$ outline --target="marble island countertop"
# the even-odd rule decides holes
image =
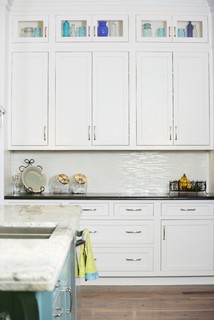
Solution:
[[[78,206],[53,206],[47,205],[43,206],[35,205],[31,205],[21,206],[17,205],[7,206],[0,206],[0,226],[16,227],[20,226],[25,227],[51,227],[55,229],[48,239],[0,239],[0,291],[38,291],[53,290],[65,260],[72,240],[74,236],[80,220],[82,209]]]

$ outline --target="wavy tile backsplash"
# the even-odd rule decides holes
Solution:
[[[17,173],[20,165],[24,164],[24,159],[35,159],[35,165],[42,165],[48,181],[53,176],[60,173],[64,173],[70,176],[78,172],[83,173],[88,177],[88,192],[111,193],[163,193],[168,192],[168,184],[169,180],[179,179],[185,172],[189,178],[193,180],[209,180],[209,154],[205,151],[175,151],[171,152],[161,151],[135,152],[121,151],[77,151],[71,152],[67,151],[63,152],[59,151],[49,151],[47,152],[14,152],[12,156],[13,166],[13,174]],[[48,182],[46,186],[46,191],[49,191]]]

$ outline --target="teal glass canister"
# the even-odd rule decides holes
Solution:
[[[107,21],[98,21],[98,27],[97,31],[98,37],[107,37],[108,35],[108,30]]]

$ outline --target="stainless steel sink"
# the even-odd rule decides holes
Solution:
[[[26,226],[22,227],[18,226],[0,226],[0,239],[49,239],[56,227],[42,227],[36,226],[38,227]]]

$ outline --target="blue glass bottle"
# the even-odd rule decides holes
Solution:
[[[70,25],[68,21],[66,21],[68,20],[64,21],[63,26],[63,37],[69,37],[70,35]]]
[[[108,35],[108,29],[107,24],[106,26],[107,21],[98,21],[98,37],[107,37]]]
[[[190,21],[187,26],[187,37],[193,37],[193,30],[194,26],[192,25],[191,21]]]

